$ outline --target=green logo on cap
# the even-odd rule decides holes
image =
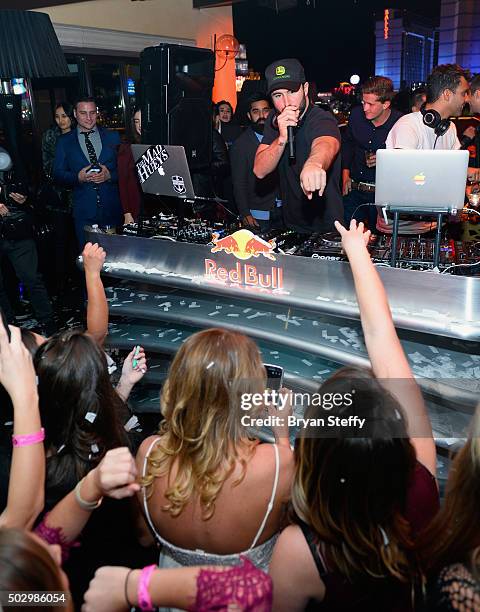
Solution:
[[[283,76],[285,73],[285,67],[280,65],[281,66],[277,66],[275,72],[277,77],[278,76]]]

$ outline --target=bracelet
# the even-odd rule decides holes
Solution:
[[[75,497],[78,504],[83,510],[88,511],[92,511],[98,508],[101,504],[103,500],[103,497],[100,497],[98,500],[90,502],[84,500],[81,496],[80,490],[84,479],[81,479],[77,484],[75,488]]]
[[[140,575],[138,583],[138,590],[137,594],[138,600],[138,606],[142,611],[147,612],[153,611],[154,609],[150,595],[148,589],[152,574],[157,567],[155,564],[148,566],[143,568]]]
[[[134,607],[130,601],[128,595],[128,584],[129,578],[131,574],[134,570],[130,569],[127,574],[125,580],[124,588],[124,592],[125,598],[127,605],[130,609]]]
[[[12,435],[12,446],[17,447],[28,446],[39,443],[44,441],[45,437],[45,431],[43,427],[38,431],[32,434],[20,435]]]

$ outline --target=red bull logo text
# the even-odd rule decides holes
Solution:
[[[255,265],[236,263],[235,267],[230,269],[220,266],[213,259],[205,259],[205,276],[207,280],[235,285],[243,285],[249,287],[254,287],[264,289],[279,290],[283,290],[283,269],[278,267],[272,266],[269,273],[259,273]]]
[[[273,266],[267,271],[258,272],[256,265],[237,262],[234,268],[221,267],[214,259],[205,259],[205,278],[209,281],[264,290],[283,290],[283,268]],[[276,260],[273,250],[275,246],[275,240],[265,241],[248,230],[242,229],[222,238],[216,232],[212,236],[213,247],[210,252],[215,253],[222,252],[233,255],[238,259],[245,260],[262,256],[272,261]]]

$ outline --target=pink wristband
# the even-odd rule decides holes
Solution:
[[[14,447],[18,447],[27,446],[39,443],[44,441],[45,437],[45,432],[43,426],[39,431],[31,434],[21,435],[12,435],[12,443]]]
[[[138,601],[138,605],[141,610],[147,612],[153,611],[155,608],[153,607],[151,598],[148,589],[152,574],[157,567],[155,564],[142,568],[138,584],[138,589],[137,593]]]

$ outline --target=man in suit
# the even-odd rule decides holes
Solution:
[[[256,151],[262,140],[265,122],[271,110],[270,104],[262,92],[252,95],[249,101],[249,110],[247,114],[251,124],[235,141],[230,151],[231,168],[235,201],[244,225],[252,227],[263,232],[283,227],[281,203],[279,196],[279,181],[277,171],[273,172],[262,179],[258,179],[253,172],[253,168]]]
[[[118,188],[117,152],[120,141],[118,133],[97,126],[97,105],[93,98],[86,97],[78,100],[73,111],[78,127],[60,138],[57,145],[54,166],[54,178],[58,183],[73,187],[73,214],[80,250],[85,245],[84,226],[93,224],[114,226],[122,224],[122,211]]]

